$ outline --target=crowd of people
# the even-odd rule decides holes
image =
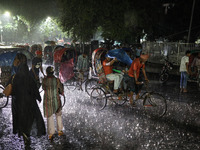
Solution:
[[[13,63],[13,69],[12,75],[8,83],[12,83],[12,107],[13,133],[23,137],[25,145],[30,145],[30,141],[31,131],[35,129],[37,131],[37,135],[41,136],[46,134],[46,129],[43,117],[37,103],[37,101],[41,102],[42,100],[39,91],[40,86],[44,90],[43,105],[44,115],[47,119],[47,131],[49,140],[53,140],[54,136],[56,132],[54,122],[54,115],[56,116],[57,126],[57,131],[59,136],[63,136],[62,110],[62,106],[60,98],[60,95],[64,95],[64,87],[59,77],[54,75],[54,66],[48,66],[46,70],[46,75],[43,71],[42,62],[42,50],[35,50],[35,56],[32,60],[32,65],[30,71],[27,63],[27,59],[25,55],[20,53],[17,54]],[[142,85],[143,79],[145,82],[149,82],[145,69],[145,63],[148,59],[150,55],[142,53],[142,46],[137,46],[135,57],[130,66],[125,66],[129,69],[124,69],[121,73],[117,73],[113,71],[113,64],[119,61],[116,57],[111,59],[106,53],[105,58],[102,62],[102,66],[105,74],[106,79],[109,81],[114,81],[113,92],[116,95],[121,92],[122,88],[122,81],[127,84],[130,91],[129,95],[130,105],[135,106],[133,96],[135,92],[136,96],[135,99],[138,99],[143,83]],[[186,55],[181,59],[180,70],[181,75],[180,82],[180,92],[187,92],[187,84],[188,76],[191,72],[188,66],[189,61],[190,51],[186,51]],[[83,80],[84,74],[88,72],[90,66],[88,53],[83,52],[82,54],[78,56],[76,65],[74,65],[80,74],[80,78]],[[198,73],[200,70],[200,52],[193,62],[192,66],[197,66]],[[39,77],[40,71],[44,77],[41,83]],[[63,56],[67,58],[65,59],[68,60],[67,56],[64,52]],[[131,53],[127,52],[131,58],[130,54]]]

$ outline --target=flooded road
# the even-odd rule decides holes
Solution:
[[[161,93],[167,100],[168,108],[166,115],[162,118],[152,118],[145,113],[144,108],[137,104],[137,107],[131,108],[128,103],[122,106],[117,106],[113,103],[109,101],[106,108],[102,111],[98,111],[95,106],[91,103],[90,99],[86,93],[82,91],[76,90],[72,92],[66,89],[65,93],[66,99],[66,103],[63,109],[63,119],[65,136],[61,137],[56,136],[53,142],[48,141],[48,137],[47,135],[40,138],[31,137],[31,149],[40,150],[64,150],[68,149],[79,150],[131,150],[190,150],[196,150],[200,149],[200,101],[199,97],[200,93],[197,89],[195,83],[188,83],[188,89],[189,93],[179,93],[179,84],[177,80],[170,81],[165,85],[161,85],[157,80],[150,80],[151,90]],[[10,103],[7,107],[0,110],[0,150],[19,150],[24,149],[23,139],[17,136],[12,134],[12,116]],[[40,109],[43,114],[42,103],[39,104]]]

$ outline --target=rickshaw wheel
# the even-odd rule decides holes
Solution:
[[[3,108],[7,106],[9,98],[4,96],[5,97],[0,98],[0,108]],[[0,87],[0,93],[3,93],[4,88],[2,87]]]
[[[90,96],[92,103],[94,103],[94,104],[98,109],[99,110],[103,110],[106,106],[107,102],[107,98],[105,92],[100,88],[93,88],[93,89]]]
[[[74,77],[72,78],[71,79],[66,81],[64,85],[66,86],[68,90],[73,91],[77,88],[77,83],[75,78]]]
[[[95,79],[90,79],[86,81],[85,85],[85,89],[86,93],[90,96],[93,89],[97,84],[99,82]]]

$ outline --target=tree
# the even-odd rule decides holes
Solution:
[[[125,1],[117,0],[103,0],[99,1],[81,0],[58,0],[59,4],[60,2],[61,14],[60,21],[64,31],[70,31],[73,33],[74,37],[79,38],[84,40],[89,40],[92,35],[93,35],[99,26],[102,30],[102,35],[105,39],[116,40],[124,42],[128,41],[130,42],[134,42],[142,36],[144,30],[150,33],[150,36],[153,32],[153,26],[158,23],[156,22],[161,15],[158,15],[162,8],[161,2],[159,2],[156,0],[148,0],[150,1],[143,0],[139,1],[135,0],[123,0]],[[161,8],[159,9],[151,9],[153,8]]]

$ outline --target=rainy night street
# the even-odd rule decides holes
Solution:
[[[150,81],[151,90],[159,92],[167,99],[168,109],[166,115],[159,119],[157,118],[152,118],[144,113],[144,107],[139,106],[131,108],[128,103],[122,106],[117,106],[113,103],[109,102],[106,108],[99,112],[91,102],[89,97],[85,92],[77,90],[73,91],[65,90],[66,103],[63,109],[63,114],[64,130],[65,136],[59,137],[56,135],[53,142],[48,141],[47,135],[39,138],[31,137],[31,148],[37,150],[65,150],[70,149],[77,150],[81,149],[88,150],[112,150],[116,149],[123,150],[200,150],[200,109],[199,94],[195,83],[188,83],[188,89],[189,93],[179,93],[179,78],[175,79],[170,79],[165,85],[161,85],[154,77]],[[12,133],[12,120],[11,107],[9,103],[7,107],[0,110],[0,150],[19,150],[24,149],[23,140]],[[42,106],[42,102],[39,106],[43,114]]]

